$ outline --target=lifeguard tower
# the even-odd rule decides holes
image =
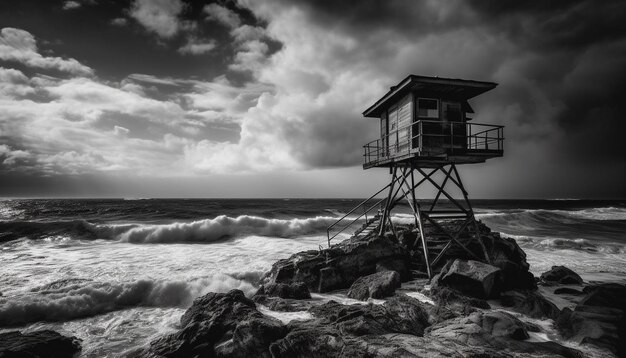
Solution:
[[[461,248],[471,256],[477,255],[466,247],[468,240],[478,239],[486,260],[489,260],[468,196],[456,167],[460,164],[482,163],[491,158],[503,156],[503,126],[474,123],[472,116],[474,112],[468,101],[473,98],[496,87],[497,83],[457,79],[409,75],[364,112],[364,117],[375,118],[380,122],[380,137],[364,146],[364,169],[377,168],[388,168],[391,175],[390,183],[354,208],[327,230],[329,247],[332,239],[356,223],[365,222],[355,230],[353,236],[364,236],[375,232],[382,235],[389,231],[396,233],[396,229],[391,219],[392,210],[401,202],[407,204],[414,219],[415,247],[419,247],[423,257],[424,274],[432,278],[432,269],[451,247]],[[375,199],[386,190],[388,194],[382,200]],[[425,191],[430,193],[427,198],[418,196]],[[452,220],[456,225],[449,225]]]

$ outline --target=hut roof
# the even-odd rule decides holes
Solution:
[[[420,91],[429,95],[444,98],[456,99],[462,101],[466,101],[471,98],[475,97],[496,87],[497,83],[470,80],[423,76],[413,75],[409,75],[397,85],[392,87],[388,92],[373,105],[363,112],[364,117],[380,117],[382,111],[386,109],[400,98],[408,93],[412,91]]]

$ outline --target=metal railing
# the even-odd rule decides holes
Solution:
[[[375,161],[389,157],[412,153],[434,152],[451,150],[459,153],[468,154],[479,151],[502,151],[504,137],[503,132],[504,126],[477,123],[445,122],[438,120],[419,120],[411,124],[399,128],[391,133],[364,145],[364,159],[366,164]]]
[[[332,240],[359,220],[364,217],[365,221],[366,226],[369,220],[368,213],[373,210],[373,209],[382,205],[386,198],[384,198],[377,200],[374,198],[388,188],[392,184],[390,183],[368,198],[364,200],[339,219],[334,223],[327,228],[327,232],[328,246],[330,247]],[[336,232],[331,235],[331,230],[345,220],[349,220],[348,223],[338,228]],[[354,213],[358,211],[361,207],[364,211],[359,215],[355,217],[348,217]],[[371,202],[375,200],[376,200],[372,205]]]

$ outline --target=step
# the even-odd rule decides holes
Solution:
[[[415,270],[410,270],[410,271],[414,278],[415,277],[424,277],[428,278],[428,273],[423,271]]]

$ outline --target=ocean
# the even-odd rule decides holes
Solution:
[[[362,200],[358,199],[144,199],[134,200],[112,199],[51,200],[1,200],[0,206],[0,331],[51,329],[83,339],[83,357],[116,357],[143,345],[158,336],[176,330],[179,318],[194,298],[208,292],[225,292],[237,287],[249,295],[254,294],[259,279],[275,261],[300,251],[327,245],[326,228]],[[538,275],[555,265],[565,265],[577,272],[587,281],[609,281],[626,283],[626,201],[558,200],[473,200],[476,218],[504,236],[515,238],[526,252],[533,274]],[[399,207],[393,219],[398,222],[409,222],[408,207]]]

